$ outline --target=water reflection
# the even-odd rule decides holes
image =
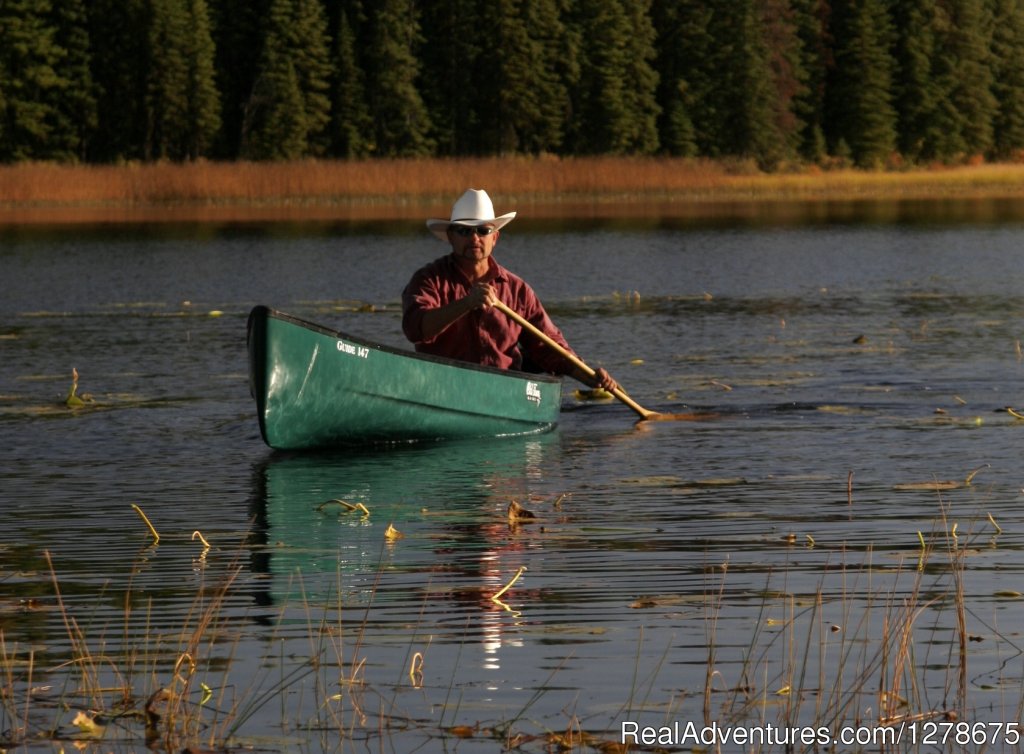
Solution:
[[[487,667],[497,670],[507,627],[521,623],[521,613],[505,600],[493,599],[523,566],[521,547],[508,537],[510,527],[519,525],[506,516],[511,501],[521,501],[528,510],[535,483],[543,478],[545,459],[560,448],[558,431],[535,437],[400,446],[336,453],[291,455],[274,453],[256,468],[251,505],[255,524],[252,570],[269,576],[256,600],[265,605],[282,605],[303,600],[323,604],[337,600],[343,609],[373,609],[372,621],[384,627],[417,609],[432,630],[457,641],[472,635],[482,644]],[[391,539],[386,532],[390,526],[399,533]],[[513,645],[521,646],[521,637],[512,637]]]

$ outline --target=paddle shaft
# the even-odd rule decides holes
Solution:
[[[574,354],[566,349],[557,342],[498,299],[493,305],[512,319],[525,329],[551,347],[558,353],[572,363],[585,374],[592,377],[596,376],[596,372]],[[645,419],[657,416],[657,412],[646,409],[635,402],[620,388],[616,388],[612,393],[615,397]]]

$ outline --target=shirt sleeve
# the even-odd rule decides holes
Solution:
[[[440,294],[434,281],[422,270],[415,273],[403,291],[402,298],[403,315],[402,320],[402,326],[403,332],[408,340],[415,344],[424,343],[423,330],[423,320],[427,310],[439,307],[441,303]]]

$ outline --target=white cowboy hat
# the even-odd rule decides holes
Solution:
[[[492,201],[485,190],[468,189],[453,205],[450,219],[428,219],[426,225],[435,236],[442,240],[447,240],[447,229],[452,225],[476,226],[486,224],[491,225],[496,229],[500,229],[516,216],[516,212],[511,212],[495,218]]]

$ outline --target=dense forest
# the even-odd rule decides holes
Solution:
[[[122,162],[137,161],[528,155],[664,155],[752,161],[765,170],[798,163],[847,164],[869,168],[938,162],[1018,159],[1024,152],[1024,0],[373,0],[0,0],[0,161]]]

